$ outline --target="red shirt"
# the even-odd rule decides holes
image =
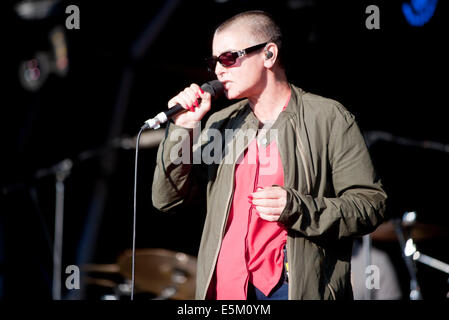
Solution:
[[[254,206],[249,203],[248,196],[259,188],[275,185],[284,186],[284,171],[275,139],[265,148],[262,144],[258,145],[255,138],[249,145],[242,162],[236,165],[235,176],[235,188],[226,228],[215,270],[215,298],[220,300],[227,299],[235,299],[242,300],[247,298],[248,280],[267,296],[278,282],[283,271],[283,263],[284,255],[283,250],[287,237],[287,232],[284,226],[278,222],[270,222],[261,218]]]

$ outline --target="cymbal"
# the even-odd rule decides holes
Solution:
[[[86,277],[85,280],[86,283],[92,285],[94,285],[102,287],[111,288],[111,289],[117,287],[118,285],[118,283],[109,279],[103,279],[90,277]]]
[[[167,289],[172,289],[175,294],[169,294],[170,299],[190,300],[194,298],[196,275],[196,258],[180,252],[176,252],[164,249],[137,249],[135,256],[135,285],[141,290],[146,290],[158,296],[164,295]],[[132,275],[132,250],[127,250],[118,258],[118,264],[120,267],[120,271],[124,277],[131,279]]]
[[[449,229],[440,226],[429,224],[419,223],[417,222],[410,226],[402,225],[402,230],[408,230],[412,239],[417,241],[430,239],[445,236],[449,236]],[[378,241],[399,241],[398,240],[393,221],[389,220],[381,224],[375,231],[370,234],[373,241]]]
[[[119,273],[120,271],[120,266],[116,264],[86,264],[82,266],[81,265],[81,270],[87,272],[106,273]]]

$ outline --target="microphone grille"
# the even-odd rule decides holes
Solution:
[[[207,92],[211,94],[212,99],[216,99],[221,96],[224,92],[224,88],[222,84],[219,80],[214,80],[203,84],[201,87],[202,90]]]

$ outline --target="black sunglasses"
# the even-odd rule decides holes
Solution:
[[[260,44],[238,51],[231,51],[225,52],[221,54],[217,57],[218,56],[213,56],[206,59],[209,71],[214,72],[217,62],[220,62],[221,65],[225,67],[229,67],[235,64],[237,59],[238,58],[255,51],[260,49],[264,47],[268,42]]]

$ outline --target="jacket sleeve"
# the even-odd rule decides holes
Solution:
[[[288,228],[299,232],[309,237],[320,237],[330,239],[339,239],[343,237],[364,235],[373,231],[383,221],[387,196],[382,187],[380,179],[376,176],[366,144],[352,114],[342,108],[332,123],[332,127],[328,145],[328,155],[331,177],[327,182],[332,184],[335,197],[318,197],[311,195],[305,195],[292,188],[284,188],[287,192],[287,203],[280,217],[280,222],[284,223]]]
[[[152,202],[154,207],[161,211],[166,212],[178,206],[185,204],[194,197],[198,189],[198,185],[192,170],[194,166],[193,161],[192,151],[194,135],[196,129],[187,129],[169,122],[167,126],[165,137],[160,144],[158,149],[155,169],[152,186]]]

